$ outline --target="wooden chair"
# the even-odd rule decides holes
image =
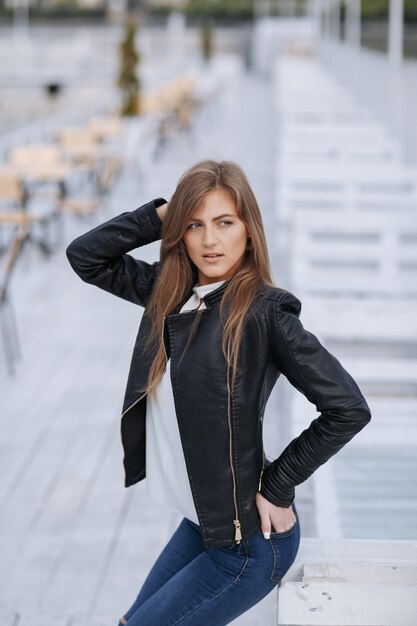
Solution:
[[[105,137],[116,133],[118,127],[115,121],[109,122],[107,126],[105,120],[94,120],[85,127],[78,127],[62,129],[58,135],[58,139],[63,150],[68,158],[72,160],[74,164],[77,168],[82,168],[94,179],[97,192],[101,195],[109,190],[123,166],[123,160],[104,145],[103,141]]]
[[[62,163],[62,151],[56,146],[52,144],[38,144],[40,145],[21,146],[13,148],[10,153],[9,158],[10,164],[15,167],[28,168],[34,169],[48,166],[51,167]]]
[[[90,119],[87,125],[88,130],[97,140],[101,141],[118,137],[123,133],[123,122],[120,116],[110,116],[104,117],[94,117]]]
[[[93,173],[96,168],[101,149],[101,145],[97,138],[88,128],[69,127],[60,130],[57,136],[60,147],[68,159],[72,161],[75,166],[82,167],[88,171]]]
[[[0,283],[0,320],[7,368],[10,375],[15,375],[15,361],[22,356],[15,317],[10,296],[10,282],[13,271],[22,252],[23,246],[27,242],[29,235],[29,227],[30,223],[37,221],[38,217],[29,215],[21,211],[14,213],[0,214],[0,224],[14,225],[16,227],[14,236],[12,237],[5,261]]]
[[[94,198],[73,197],[69,195],[69,181],[76,176],[76,169],[59,144],[35,144],[26,146],[19,146],[10,151],[9,156],[10,170],[26,182],[25,186],[31,198],[37,201],[45,197],[53,202],[46,205],[46,209],[42,209],[44,213],[42,225],[47,226],[51,221],[56,221],[57,231],[56,238],[58,242],[63,240],[63,229],[61,217],[64,212],[79,215],[88,215],[94,212],[100,204],[98,200]]]
[[[19,146],[12,149],[8,156],[10,169],[25,181],[26,188],[30,187],[30,195],[38,197],[51,197],[51,184],[53,196],[56,197],[58,189],[58,197],[62,197],[66,195],[66,187],[68,180],[72,174],[72,169],[70,163],[65,161],[63,153],[58,146],[51,144],[40,144],[36,145]],[[55,210],[53,210],[51,217],[55,217]]]
[[[0,202],[7,202],[9,206],[15,206],[24,207],[27,200],[27,194],[18,176],[7,167],[0,167]]]
[[[39,222],[41,218],[26,211],[25,202],[25,192],[18,179],[8,172],[0,170],[0,205],[7,203],[8,207],[0,212],[0,227],[14,227],[14,232],[9,242],[2,264],[2,272],[0,280],[0,321],[4,347],[4,352],[9,375],[15,375],[15,360],[21,357],[21,353],[16,322],[9,292],[10,282],[12,274],[24,245],[30,237],[30,225],[35,222]]]
[[[0,168],[0,204],[4,210],[10,214],[7,219],[11,218],[16,215],[16,211],[21,214],[16,219],[21,221],[27,215],[27,224],[36,222],[40,224],[44,230],[45,236],[35,238],[30,230],[27,239],[36,244],[45,255],[49,255],[53,252],[51,246],[47,239],[46,230],[49,226],[51,220],[56,217],[55,207],[47,211],[37,211],[33,213],[29,210],[28,205],[29,199],[32,195],[29,191],[30,185],[25,183],[26,176],[21,168],[13,168],[11,165]],[[38,182],[35,177],[35,182]]]
[[[149,115],[159,118],[159,142],[162,143],[179,131],[184,130],[190,126],[198,101],[196,94],[197,82],[194,77],[186,75],[178,78],[168,83],[149,93],[140,96],[140,111],[142,115]]]

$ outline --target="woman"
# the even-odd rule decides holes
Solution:
[[[71,265],[82,279],[145,308],[133,352],[122,411],[121,434],[124,451],[125,487],[131,486],[146,477],[149,496],[182,514],[183,519],[155,563],[134,602],[119,622],[131,626],[222,626],[242,614],[276,587],[296,557],[300,539],[300,526],[295,503],[295,486],[304,481],[370,421],[370,410],[358,386],[341,364],[299,320],[301,304],[295,295],[273,284],[261,215],[253,193],[241,168],[233,162],[205,160],[194,165],[181,178],[169,203],[160,197],[130,212],[124,212],[74,240],[66,250]],[[264,409],[269,396],[281,373],[314,404],[320,415],[272,462],[264,455],[262,433]],[[127,252],[161,238],[160,261],[150,264],[132,257]]]

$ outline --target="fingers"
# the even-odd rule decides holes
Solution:
[[[292,519],[289,521],[284,530],[289,530],[295,525],[297,520],[295,515],[293,515]]]
[[[291,529],[295,524],[297,520],[296,516],[293,514],[290,519],[284,520],[286,521],[281,521],[281,524],[279,524],[279,528],[276,528],[277,532],[284,532]],[[275,529],[275,524],[273,524],[273,525]]]
[[[265,539],[270,539],[272,529],[279,533],[289,530],[296,524],[297,518],[293,508],[291,507],[277,507],[271,503],[258,492],[255,499],[261,523],[261,529]]]
[[[261,523],[261,529],[266,540],[270,538],[271,526],[271,521],[268,509],[262,507],[258,507],[258,511]]]
[[[284,533],[292,528],[297,522],[297,518],[292,510],[290,516],[287,515],[283,518],[282,516],[279,518],[272,519],[272,515],[271,517],[269,527],[269,532],[266,538],[265,533],[262,526],[262,531],[264,534],[265,539],[269,539],[270,534],[271,530],[271,522],[272,524],[272,528],[278,533]]]
[[[261,528],[265,539],[269,539],[272,528],[277,532],[281,533],[289,530],[297,523],[297,519],[294,513],[289,519],[274,523],[274,522],[270,517],[261,519]]]
[[[269,539],[271,530],[271,522],[269,513],[269,509],[270,503],[258,492],[256,493],[255,502],[257,507],[260,520],[261,524],[261,529],[265,538],[265,539]]]
[[[265,539],[269,539],[270,537],[271,527],[271,523],[270,518],[266,519],[266,517],[263,521],[261,518],[261,528]]]

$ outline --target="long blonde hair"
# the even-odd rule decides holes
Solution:
[[[156,352],[152,362],[144,395],[151,392],[155,396],[157,384],[165,371],[167,359],[163,337],[164,317],[177,307],[194,286],[198,276],[197,268],[188,255],[183,238],[188,223],[207,193],[218,188],[224,188],[234,201],[237,213],[246,226],[250,242],[242,259],[241,265],[229,282],[223,294],[220,306],[220,316],[223,328],[222,351],[229,365],[233,368],[232,389],[235,381],[240,343],[246,315],[260,285],[264,283],[274,287],[261,215],[255,196],[242,169],[235,162],[227,161],[202,160],[190,168],[180,177],[163,222],[160,255],[161,264],[159,273],[145,311],[151,321],[151,330],[144,349],[156,346]],[[191,330],[186,349],[196,330],[200,317],[200,309]],[[230,306],[227,318],[223,324],[223,316],[226,303]]]

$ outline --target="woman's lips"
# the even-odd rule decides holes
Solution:
[[[212,257],[206,256],[201,257],[206,261],[210,263],[213,263],[220,260],[223,256],[224,255],[217,255]]]

